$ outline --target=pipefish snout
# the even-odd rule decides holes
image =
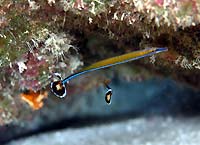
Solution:
[[[121,55],[105,59],[92,64],[89,66],[84,68],[78,72],[71,75],[63,79],[61,77],[58,73],[53,74],[59,79],[56,81],[52,81],[50,86],[51,88],[51,90],[57,97],[62,98],[66,96],[67,95],[66,84],[68,82],[72,79],[77,77],[83,74],[94,71],[109,67],[135,60],[146,57],[151,56],[158,53],[163,52],[169,50],[166,48],[163,47],[159,48],[148,48],[143,50],[135,51]],[[111,88],[110,87],[106,93],[106,98],[105,98],[107,103],[110,103],[112,92]]]

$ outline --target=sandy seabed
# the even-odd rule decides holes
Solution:
[[[71,128],[45,133],[14,141],[7,144],[8,145],[69,145],[128,145],[196,145],[200,144],[200,118],[183,118],[161,117],[144,117],[146,118],[140,117],[142,118],[129,119],[129,120],[112,123],[106,124],[96,125],[80,128]]]

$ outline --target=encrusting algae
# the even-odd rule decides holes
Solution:
[[[47,91],[41,91],[35,92],[32,90],[30,90],[24,93],[21,93],[20,95],[22,100],[28,103],[32,109],[37,110],[41,108],[42,108],[44,103],[43,102],[45,98],[46,100],[48,95]]]

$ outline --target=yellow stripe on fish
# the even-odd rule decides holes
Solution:
[[[108,65],[112,66],[117,64],[119,63],[123,63],[127,61],[131,61],[131,59],[137,58],[142,56],[142,57],[147,55],[151,53],[156,51],[156,48],[151,48],[153,49],[146,49],[132,52],[118,56],[113,57],[94,63],[91,65],[87,67],[80,71],[90,70],[91,69],[95,69],[100,67],[104,67]]]

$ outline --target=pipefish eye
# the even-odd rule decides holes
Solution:
[[[67,92],[65,84],[61,82],[63,81],[59,80],[57,81],[55,81],[51,82],[51,87],[50,85],[51,89],[51,90],[57,97],[62,98],[66,96],[67,94]]]

